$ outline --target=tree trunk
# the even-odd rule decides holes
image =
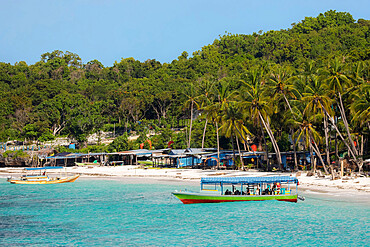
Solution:
[[[318,157],[323,165],[323,167],[326,175],[327,173],[328,175],[328,172],[325,164],[323,160],[319,149],[315,141],[311,135],[310,137],[311,139],[314,144],[314,148],[316,151],[314,152],[316,152]],[[310,141],[311,145],[313,144]]]
[[[267,144],[266,140],[265,135],[262,124],[262,121],[260,121],[261,135],[262,135],[265,147],[265,158],[267,163],[266,168],[268,172],[269,170],[269,159],[268,155],[269,156]]]
[[[289,102],[284,93],[283,95],[285,100],[290,110],[290,111],[292,114],[293,116],[293,112]],[[295,118],[294,115],[293,117]]]
[[[279,169],[282,170],[281,163],[282,165],[282,161],[279,147],[276,140],[274,136],[268,120],[267,118],[266,120],[266,124],[268,128],[268,130],[273,138],[273,142],[272,142],[275,146],[276,149],[274,150],[278,150],[278,154],[277,158],[278,156],[279,165]]]
[[[355,146],[350,133],[347,119],[345,113],[342,101],[341,94],[342,93],[338,92],[339,96],[339,101],[338,105],[340,109],[342,119],[346,129],[349,141],[350,142],[355,155],[357,156],[358,154],[357,150]]]
[[[350,147],[340,132],[335,123],[334,120],[322,105],[321,106],[322,108],[329,119],[332,123],[339,136],[348,149],[353,158],[357,165],[357,160],[356,155],[355,155]]]
[[[330,157],[329,142],[328,129],[329,131],[328,126],[327,118],[324,114],[324,125],[325,139],[326,145],[325,149],[326,153],[326,157],[328,166],[330,166],[331,162],[330,161]]]
[[[236,141],[239,154],[240,160],[240,162],[242,170],[244,170],[244,166],[241,152],[239,142],[237,137],[236,136]]]
[[[189,133],[189,137],[188,148],[192,147],[191,146],[191,135],[192,129],[193,113],[193,102],[192,100],[191,107],[191,115],[190,122]]]
[[[338,161],[339,158],[338,145],[338,135],[335,131],[335,153]]]
[[[360,163],[359,166],[359,175],[362,171],[363,163],[363,151],[364,141],[364,137],[365,136],[361,135],[361,146],[360,153],[359,153],[361,157]]]
[[[244,138],[242,134],[239,129],[235,126],[234,122],[233,121],[233,125],[238,132],[241,137],[245,143],[249,146],[249,145],[245,139]],[[262,164],[260,162],[260,160],[259,160],[257,155],[254,150],[250,147],[250,148],[255,156],[256,156],[257,162],[258,164],[259,162],[262,168]]]
[[[216,127],[217,143],[217,169],[220,169],[220,150],[219,135],[218,124],[216,120]]]
[[[271,129],[267,125],[264,120],[260,112],[258,112],[261,120],[267,132],[271,139],[271,141],[274,147],[278,161],[279,169],[282,170],[282,163],[280,151],[276,141],[272,133]]]
[[[313,154],[313,147],[311,141],[310,142],[309,148],[310,154],[310,162],[311,170],[314,174],[316,172],[315,169],[313,162],[314,159]]]
[[[296,171],[298,171],[298,164],[297,157],[296,144],[295,139],[293,137],[294,130],[291,127],[290,131],[291,129],[291,134],[293,146],[294,156],[294,160],[295,164],[294,169]]]
[[[207,117],[206,120],[203,133],[202,142],[202,151],[204,149],[204,145],[206,130],[208,121]]]
[[[235,167],[236,165],[236,158],[235,151],[234,142],[234,138],[232,134],[231,135],[232,146],[233,152],[233,161]]]

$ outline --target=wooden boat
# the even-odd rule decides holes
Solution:
[[[297,202],[298,196],[298,178],[287,176],[277,176],[273,177],[211,177],[201,178],[201,192],[181,191],[176,191],[172,193],[174,195],[185,204],[200,203],[217,203],[224,202],[247,201],[258,201],[273,200],[293,202]],[[295,190],[290,190],[295,188]]]
[[[79,162],[75,162],[76,165],[80,167],[84,167],[88,166],[86,167],[92,166],[90,167],[96,166],[100,166],[100,164],[96,162],[85,162],[83,163]]]
[[[62,169],[65,167],[41,167],[39,168],[25,168],[26,172],[30,171],[38,173],[39,174],[24,174],[19,178],[14,178],[10,177],[7,181],[13,184],[57,184],[61,183],[74,182],[80,175],[67,176],[67,175],[63,177],[62,176],[50,177],[50,176],[46,174],[46,170],[55,169]]]

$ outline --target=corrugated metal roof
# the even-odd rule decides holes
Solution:
[[[212,184],[217,183],[238,184],[245,183],[243,184],[272,183],[278,182],[283,183],[289,182],[296,183],[299,181],[296,177],[285,176],[276,176],[272,177],[211,177],[201,178],[201,183],[205,184],[210,183]]]
[[[172,149],[169,154],[179,154],[177,155],[182,154],[186,155],[190,154],[191,155],[203,153],[209,153],[204,151],[200,148],[190,148],[188,149]]]
[[[24,168],[27,170],[39,170],[54,169],[62,169],[65,167],[56,166],[54,167],[48,166],[44,167],[30,168]]]
[[[58,155],[53,156],[43,157],[39,156],[40,158],[53,159],[70,159],[82,157],[87,156],[87,154],[79,153],[71,153],[66,156],[56,156]]]
[[[259,156],[264,154],[264,152],[255,152],[255,156],[253,152],[247,152],[243,151],[241,152],[242,156],[242,157],[247,158],[247,157],[250,158],[255,157],[256,155]],[[226,151],[220,151],[220,154],[226,154],[230,156],[233,155],[233,152],[228,150]],[[213,152],[215,153],[210,153],[202,154],[203,157],[208,157],[217,155],[217,152]],[[237,157],[239,154],[239,152],[236,151],[235,154]]]

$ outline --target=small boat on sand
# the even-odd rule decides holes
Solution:
[[[62,169],[65,167],[40,167],[38,168],[25,168],[26,173],[27,172],[31,172],[31,174],[22,174],[21,177],[17,178],[10,177],[6,180],[13,184],[56,184],[69,182],[73,182],[80,176],[79,174],[71,176],[67,176],[66,172],[64,177],[63,175],[62,177]],[[60,171],[59,176],[53,177],[49,176],[46,171],[52,169],[60,169]]]
[[[200,203],[217,203],[224,202],[247,201],[258,201],[273,200],[293,202],[297,202],[298,196],[298,180],[296,177],[284,176],[276,176],[272,177],[209,177],[201,178],[201,188],[200,192],[182,191],[176,191],[172,193],[175,196],[185,204]]]
[[[100,166],[100,162],[99,164],[97,160],[93,161],[95,162],[75,162],[76,165],[80,167],[87,166]]]

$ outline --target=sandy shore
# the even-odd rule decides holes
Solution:
[[[106,166],[102,167],[99,166],[95,167],[70,167],[66,168],[66,171],[71,174],[81,174],[81,177],[92,177],[137,178],[143,179],[147,178],[159,180],[192,181],[196,184],[199,184],[200,177],[215,176],[298,176],[301,190],[318,191],[323,193],[328,192],[338,192],[338,191],[351,193],[360,192],[370,195],[370,178],[362,177],[338,179],[339,180],[331,180],[329,175],[323,178],[313,176],[309,177],[304,173],[299,174],[293,173],[262,172],[254,171],[214,170],[186,169],[168,169],[140,168],[136,166],[120,166],[112,167]],[[23,171],[23,168],[0,168],[0,176],[5,177],[11,175],[15,176]]]

